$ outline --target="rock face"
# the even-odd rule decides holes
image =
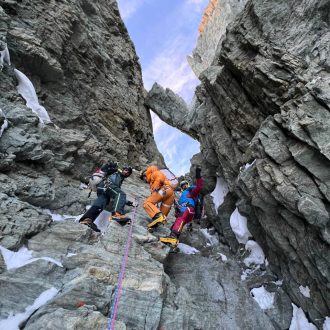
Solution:
[[[222,41],[224,40],[227,26],[230,24],[243,9],[247,1],[248,0],[211,0],[205,10],[199,29],[200,34],[198,38],[197,44],[193,52],[192,56],[188,56],[188,61],[195,74],[197,77],[215,61],[217,61],[221,48]]]
[[[213,170],[213,178],[207,178],[210,192],[214,188],[216,172],[226,180],[230,191],[223,205],[218,210],[219,216],[213,215],[213,220],[224,239],[234,248],[233,235],[220,228],[227,228],[230,204],[233,212],[235,206],[232,201],[234,197],[241,213],[247,216],[249,230],[263,248],[272,268],[284,282],[283,286],[293,302],[305,310],[314,324],[321,327],[322,318],[330,314],[330,292],[328,284],[330,279],[330,242],[329,237],[330,219],[329,177],[330,159],[329,151],[330,121],[329,109],[330,88],[329,44],[329,3],[314,1],[272,1],[250,0],[229,28],[216,61],[199,75],[202,82],[197,89],[194,109],[187,111],[169,90],[164,91],[158,84],[150,91],[147,103],[154,111],[169,123],[189,133],[201,142],[202,167]],[[308,286],[312,292],[309,299],[299,292],[299,286]],[[176,113],[171,113],[172,109],[177,109]]]
[[[258,329],[287,329],[291,318],[291,309],[290,301],[280,288],[273,285],[276,303],[270,310],[264,313],[250,295],[249,289],[264,282],[264,278],[259,277],[244,282],[240,281],[241,267],[236,257],[223,245],[211,246],[196,226],[191,233],[182,235],[182,242],[188,243],[201,251],[197,255],[169,254],[169,248],[162,245],[158,240],[158,236],[170,234],[168,228],[160,227],[151,235],[145,226],[148,222],[141,202],[149,193],[149,189],[134,175],[123,184],[129,200],[138,196],[140,204],[136,211],[127,209],[128,215],[134,220],[131,243],[128,250],[126,267],[121,288],[115,324],[115,329],[158,329],[165,328],[170,330],[195,328],[206,329]],[[56,291],[54,295],[21,324],[21,328],[32,330],[43,329],[86,329],[107,328],[113,308],[119,281],[130,230],[129,224],[123,227],[114,221],[109,222],[107,213],[104,218],[96,223],[106,230],[101,234],[96,234],[87,227],[69,219],[65,221],[55,221],[25,242],[34,259],[20,267],[8,269],[0,254],[0,286],[1,290],[0,315],[0,328],[9,328],[6,319],[28,310],[41,295],[50,290]],[[228,262],[222,262],[219,258],[220,252],[227,254]],[[170,215],[169,220],[173,221],[174,217]]]
[[[1,322],[9,316],[10,312],[17,314],[22,312],[36,300],[42,293],[51,288],[55,288],[59,291],[56,296],[43,306],[26,322],[24,329],[73,329],[78,327],[82,329],[106,328],[117,288],[124,253],[130,230],[129,225],[123,227],[114,221],[109,223],[106,216],[103,221],[107,227],[103,235],[97,235],[87,227],[71,220],[54,222],[44,230],[34,236],[26,242],[27,248],[33,252],[33,257],[46,257],[55,260],[57,264],[50,260],[37,260],[17,269],[2,269],[0,276],[0,284],[2,295],[0,307],[0,327],[4,326]],[[141,206],[136,213],[131,209],[129,214],[135,222],[119,304],[116,326],[123,329],[156,329],[160,321],[163,300],[162,296],[166,290],[166,276],[162,264],[170,248],[163,247],[157,238],[147,232],[145,214]],[[136,177],[128,180],[124,187],[130,200],[134,200],[136,194],[137,184]],[[139,186],[139,197],[143,198],[149,193],[146,185]]]
[[[94,4],[84,0],[56,2],[24,1],[0,1],[0,49],[1,59],[0,84],[0,163],[1,199],[0,242],[8,248],[18,248],[25,239],[35,234],[49,224],[49,215],[41,215],[44,208],[75,214],[81,213],[89,202],[78,187],[82,180],[108,159],[115,159],[122,164],[127,163],[136,168],[152,163],[164,164],[163,160],[155,145],[149,111],[144,105],[144,91],[139,63],[134,48],[119,14],[116,1],[102,1]],[[16,90],[17,81],[15,75],[14,66],[26,74],[34,84],[40,103],[47,111],[53,124],[41,125],[36,114],[25,106],[25,102]],[[30,218],[31,222],[28,226],[21,223],[23,218]]]

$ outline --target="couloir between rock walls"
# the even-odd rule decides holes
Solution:
[[[250,0],[228,27],[226,36],[218,36],[223,42],[217,46],[214,57],[207,69],[200,73],[201,84],[196,90],[194,103],[191,109],[170,90],[155,84],[149,93],[146,104],[165,121],[201,142],[201,154],[193,158],[193,163],[198,163],[208,169],[206,191],[211,192],[215,186],[217,175],[226,181],[230,191],[216,213],[208,206],[208,214],[226,244],[236,251],[237,243],[230,226],[230,216],[236,207],[248,218],[248,227],[254,238],[262,247],[273,271],[283,280],[283,287],[294,304],[302,307],[312,322],[320,328],[325,317],[329,315],[330,301],[329,281],[330,277],[330,222],[329,218],[330,208],[329,186],[330,182],[330,111],[330,93],[329,38],[329,1],[268,1]],[[301,294],[299,286],[307,286],[311,289],[309,298]],[[198,44],[199,60],[203,44]],[[201,66],[196,58],[195,72]]]
[[[22,237],[34,235],[49,223],[49,218],[43,215],[39,208],[46,208],[68,214],[80,214],[87,203],[84,192],[76,188],[81,181],[104,162],[112,158],[123,164],[127,163],[138,169],[149,163],[164,164],[154,141],[149,110],[144,106],[144,91],[138,59],[120,15],[115,1],[101,1],[93,4],[88,1],[41,2],[37,1],[2,1],[0,11],[1,55],[8,47],[12,65],[5,59],[0,81],[0,123],[3,130],[0,141],[1,223],[3,235],[1,243],[10,248],[18,248],[22,243]],[[17,80],[14,68],[18,69],[29,77],[33,83],[41,103],[47,110],[52,123],[41,126],[38,117],[25,106],[25,102],[16,90]],[[14,210],[13,203],[18,206],[19,211]],[[9,123],[5,129],[4,122]],[[27,216],[31,221],[26,223]]]
[[[141,168],[151,163],[163,165],[163,160],[154,143],[148,106],[165,120],[201,141],[202,153],[191,160],[201,165],[206,182],[205,193],[213,191],[217,174],[227,181],[230,191],[216,214],[210,197],[206,201],[208,217],[220,234],[221,244],[211,245],[195,225],[192,235],[184,233],[181,240],[201,250],[197,255],[169,254],[169,249],[158,242],[158,235],[169,233],[169,226],[160,228],[152,235],[146,231],[147,220],[140,201],[149,194],[147,187],[133,174],[124,185],[129,199],[140,198],[116,321],[116,329],[272,329],[288,329],[292,315],[291,301],[304,308],[312,322],[321,327],[324,317],[329,314],[329,259],[328,218],[329,202],[327,190],[329,185],[327,149],[328,123],[328,89],[327,36],[324,32],[329,24],[326,3],[280,3],[249,1],[237,20],[230,28],[222,49],[217,47],[213,65],[200,76],[202,84],[196,91],[195,110],[188,112],[186,105],[172,93],[155,86],[146,101],[137,57],[122,21],[115,1],[25,1],[0,1],[0,34],[5,36],[11,58],[11,66],[5,59],[0,77],[0,247],[24,253],[25,266],[11,265],[0,253],[0,323],[26,329],[107,329],[116,291],[129,227],[105,221],[106,231],[100,236],[74,221],[93,200],[85,189],[79,189],[80,181],[104,161],[110,158]],[[244,283],[241,279],[241,264],[236,241],[228,220],[237,203],[242,213],[248,216],[248,226],[255,239],[262,245],[270,263],[266,271],[259,270]],[[34,84],[40,102],[47,110],[52,123],[41,126],[38,116],[29,110],[17,90],[14,66],[25,73]],[[264,313],[250,295],[250,289],[261,285],[266,278],[276,293],[274,307]],[[299,285],[311,287],[311,298],[307,299],[298,292]],[[238,169],[248,162],[254,164],[245,171]],[[272,283],[283,278],[282,288]],[[65,221],[54,221],[61,217],[57,214],[67,215]],[[0,52],[4,51],[5,39],[1,39]],[[206,26],[204,32],[217,30]],[[225,252],[229,261],[222,259]]]

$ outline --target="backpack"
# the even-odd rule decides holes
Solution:
[[[91,191],[96,192],[97,190],[97,185],[102,182],[105,178],[106,177],[106,173],[101,170],[102,169],[97,169],[91,176],[89,179],[88,186]]]
[[[178,186],[178,182],[179,183],[177,178],[176,177],[170,170],[166,169],[160,169],[160,170],[167,178],[170,183],[172,188],[174,189]]]

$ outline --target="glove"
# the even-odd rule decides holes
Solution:
[[[126,204],[128,206],[137,207],[139,204],[137,202],[127,201]]]
[[[109,162],[107,163],[101,167],[101,170],[107,174],[105,175],[110,175],[114,173],[118,170],[118,164],[113,162]]]
[[[195,175],[196,179],[202,178],[201,177],[201,168],[197,167],[196,170],[196,177]]]

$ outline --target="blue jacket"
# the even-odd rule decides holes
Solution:
[[[192,186],[188,188],[182,192],[178,202],[181,214],[185,211],[188,206],[195,208],[199,192],[201,191],[203,185],[203,181],[200,177],[199,179],[196,179],[196,181],[197,185]]]

